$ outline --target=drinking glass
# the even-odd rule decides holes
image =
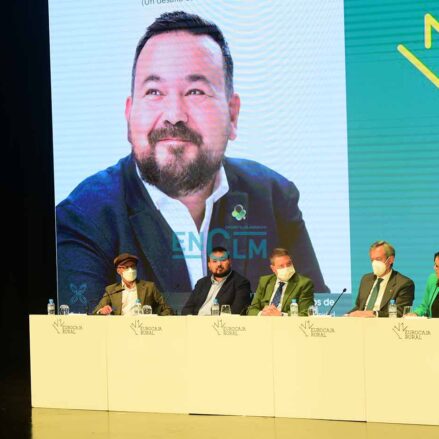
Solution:
[[[318,307],[314,305],[313,305],[308,308],[308,316],[317,316],[318,314]]]
[[[230,305],[224,304],[226,305],[221,305],[221,314],[231,314],[231,309]]]
[[[62,305],[60,305],[59,310],[59,314],[62,315],[68,315],[69,313],[69,306],[64,304]]]
[[[142,314],[145,315],[152,315],[152,307],[149,305],[144,305],[142,308]]]

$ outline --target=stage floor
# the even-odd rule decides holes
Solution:
[[[439,426],[407,425],[296,419],[228,416],[171,415],[167,414],[110,412],[75,410],[42,409],[30,407],[30,390],[28,378],[12,375],[1,378],[0,399],[0,412],[1,416],[0,429],[2,438],[62,439],[120,439],[150,438],[161,439],[185,438],[196,439],[240,439],[244,438],[259,439],[285,439],[293,437],[297,439],[314,439],[320,437],[326,439],[393,439],[411,439],[416,436],[425,439],[436,439],[439,435]]]

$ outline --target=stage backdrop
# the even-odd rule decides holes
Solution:
[[[114,164],[131,151],[124,112],[126,98],[130,95],[131,73],[135,47],[145,28],[164,12],[181,10],[197,14],[219,25],[229,44],[235,67],[234,84],[241,101],[237,138],[227,146],[226,156],[249,159],[267,166],[294,183],[300,192],[299,204],[325,283],[334,294],[347,287],[347,294],[336,310],[338,315],[350,307],[362,274],[370,271],[368,249],[373,240],[389,240],[397,249],[396,268],[416,281],[418,303],[427,277],[432,270],[432,256],[439,248],[436,221],[439,211],[436,170],[439,163],[438,139],[439,103],[437,78],[433,72],[439,73],[438,6],[432,2],[393,2],[389,0],[374,4],[359,0],[292,0],[259,1],[191,0],[81,1],[49,0],[55,184],[56,204],[60,203],[86,178]],[[95,301],[104,291],[86,291],[86,285],[79,282],[68,285],[72,295],[59,298],[61,302]],[[412,53],[427,66],[431,74],[413,63]],[[426,48],[424,37],[429,30],[432,37],[431,48]],[[318,298],[322,306],[331,304],[325,294]]]

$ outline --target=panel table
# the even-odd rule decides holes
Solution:
[[[187,413],[186,376],[186,319],[175,316],[143,316],[128,317],[111,316],[105,317],[109,321],[108,332],[108,388],[109,410],[122,411],[135,411],[169,413]]]
[[[437,402],[437,396],[439,392],[439,319],[368,319],[365,326],[366,405],[367,421],[374,422],[425,424],[439,425],[439,412]]]
[[[106,350],[107,332],[106,318],[94,318],[84,315],[53,316],[41,315],[31,315],[30,320],[31,387],[32,399],[32,407],[43,407],[70,408],[96,410],[108,410],[107,391],[107,354]]]
[[[216,317],[188,317],[187,350],[188,407],[190,413],[235,415],[274,416],[273,393],[272,342],[272,319],[231,315]]]
[[[356,420],[365,420],[364,400],[365,396],[364,380],[363,335],[363,319],[339,318],[307,317],[309,318],[287,318],[273,320],[273,353],[275,408],[275,415],[281,417]]]

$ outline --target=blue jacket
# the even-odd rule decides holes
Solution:
[[[58,290],[59,303],[67,303],[74,309],[75,305],[87,305],[92,309],[102,295],[106,285],[119,281],[113,263],[113,258],[124,251],[138,256],[138,278],[150,280],[163,292],[170,305],[178,309],[185,301],[192,290],[186,265],[178,239],[152,201],[137,173],[133,159],[130,154],[115,165],[86,179],[76,187],[70,195],[57,206],[56,214],[57,228]],[[297,271],[312,279],[316,292],[328,292],[325,284],[298,204],[299,192],[293,183],[263,165],[247,160],[225,158],[223,162],[229,185],[229,192],[214,204],[209,232],[211,247],[220,245],[228,249],[233,261],[233,268],[247,278],[255,286],[260,275],[268,271],[268,256],[273,247],[283,247],[289,249]],[[232,214],[236,205],[243,205],[247,213],[245,219],[237,220]]]

